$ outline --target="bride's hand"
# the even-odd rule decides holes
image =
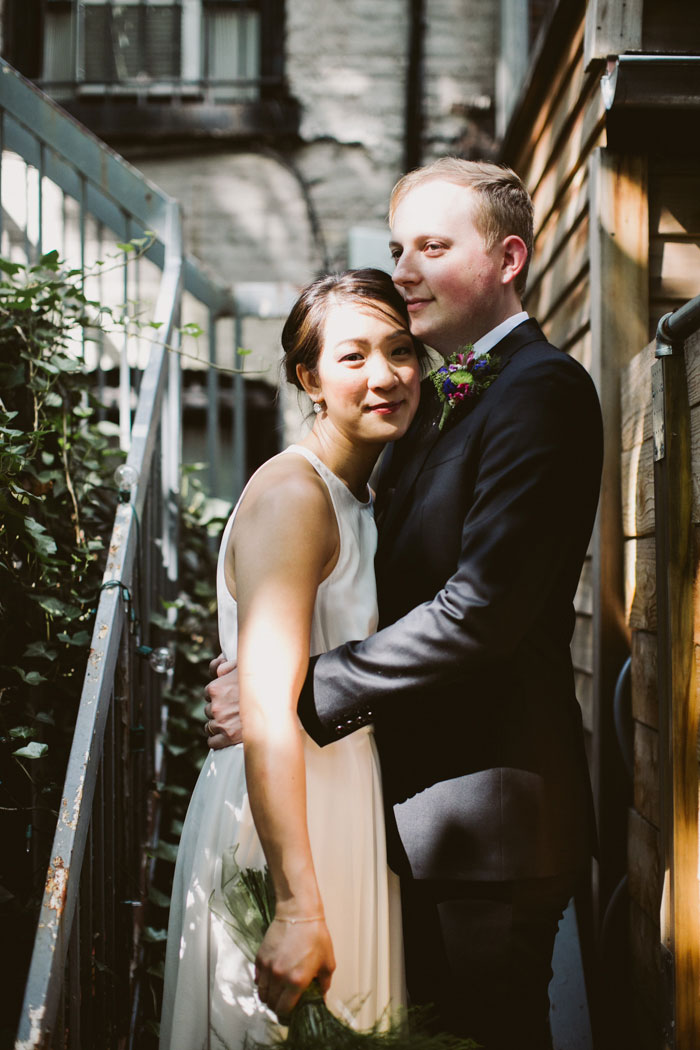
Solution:
[[[256,959],[255,977],[260,998],[277,1016],[281,1023],[286,1024],[293,1009],[303,992],[315,978],[325,994],[331,984],[331,977],[336,965],[331,939],[325,922],[323,918],[313,921],[297,922],[293,924],[277,920],[272,922],[262,943]]]
[[[208,747],[215,750],[242,742],[242,731],[240,718],[238,672],[235,661],[228,662],[221,655],[210,663],[209,672],[212,678],[204,690],[207,702],[204,709],[207,720],[205,727]]]

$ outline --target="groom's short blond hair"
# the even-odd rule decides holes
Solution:
[[[474,215],[475,224],[489,250],[507,236],[518,235],[527,246],[527,262],[515,279],[514,288],[520,295],[524,293],[534,240],[532,200],[518,175],[506,166],[480,161],[470,161],[454,157],[443,157],[430,164],[407,173],[396,184],[390,197],[389,220],[392,225],[395,209],[408,193],[420,185],[432,181],[445,181],[469,188],[476,193],[477,205]]]

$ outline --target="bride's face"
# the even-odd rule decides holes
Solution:
[[[406,431],[419,404],[420,366],[409,331],[404,321],[385,304],[338,303],[329,307],[324,324],[322,346],[315,374],[306,374],[314,390],[308,390],[323,405],[319,424],[330,424],[351,440],[383,444],[401,437]]]

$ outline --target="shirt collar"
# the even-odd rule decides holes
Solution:
[[[529,314],[525,311],[521,311],[511,316],[477,340],[473,347],[474,351],[481,353],[488,352],[494,347],[517,326],[528,319]]]

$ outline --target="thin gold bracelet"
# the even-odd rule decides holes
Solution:
[[[279,922],[291,925],[320,921],[325,921],[325,916],[321,914],[316,916],[295,918],[291,917],[287,917],[275,916],[273,920]]]

